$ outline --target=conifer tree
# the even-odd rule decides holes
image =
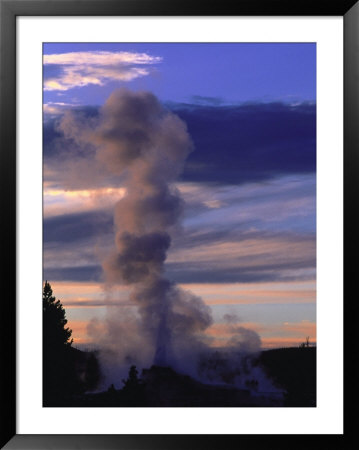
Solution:
[[[84,352],[72,347],[73,339],[71,338],[72,330],[67,326],[66,312],[60,301],[54,295],[50,284],[46,281],[43,288],[43,406],[66,406],[67,402],[71,402],[71,396],[81,394],[87,390],[95,389],[100,379],[100,368],[96,355],[93,353]]]
[[[46,280],[43,290],[43,398],[44,406],[54,406],[54,403],[64,398],[77,390],[78,382],[72,353],[73,348],[71,346],[73,341],[71,338],[72,331],[66,326],[67,322],[65,310],[60,302],[54,295],[50,284]]]
[[[43,336],[44,352],[47,348],[51,351],[57,350],[64,346],[71,346],[73,339],[70,339],[72,332],[68,327],[66,329],[67,320],[65,311],[60,301],[53,296],[53,292],[50,284],[46,280],[43,290]]]

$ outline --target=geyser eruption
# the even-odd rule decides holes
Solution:
[[[99,116],[88,125],[81,123],[81,127],[77,127],[75,118],[63,118],[62,130],[77,141],[95,145],[96,158],[115,174],[121,177],[122,184],[126,189],[126,194],[115,206],[116,249],[103,264],[106,281],[110,283],[123,283],[132,287],[131,298],[138,307],[141,322],[140,327],[153,348],[155,365],[174,365],[180,348],[182,353],[186,346],[192,347],[200,343],[196,336],[212,323],[210,310],[201,299],[181,289],[164,277],[164,265],[171,240],[171,234],[178,226],[183,207],[183,201],[173,183],[181,172],[186,158],[192,150],[192,144],[184,124],[176,115],[165,109],[150,92],[131,92],[123,89],[113,92],[99,112]]]
[[[192,144],[184,123],[174,114],[163,107],[150,92],[132,92],[122,89],[111,94],[97,116],[83,120],[79,115],[70,112],[64,115],[59,127],[66,137],[74,140],[86,150],[92,145],[97,162],[118,177],[126,193],[115,206],[114,220],[115,228],[115,248],[103,263],[107,286],[122,284],[130,287],[130,300],[136,307],[136,313],[115,312],[116,308],[111,308],[105,323],[99,321],[90,323],[89,329],[102,349],[100,356],[109,381],[120,380],[127,373],[130,363],[145,367],[154,364],[158,366],[170,366],[179,372],[186,373],[211,383],[228,383],[240,386],[251,378],[248,354],[260,350],[260,337],[253,331],[232,325],[232,338],[220,349],[213,349],[204,340],[204,332],[212,323],[211,309],[200,298],[182,289],[165,277],[165,262],[171,243],[171,236],[179,227],[184,204],[174,183],[181,172],[187,157],[192,150]]]

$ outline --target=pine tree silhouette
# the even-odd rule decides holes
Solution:
[[[69,396],[75,393],[81,392],[82,384],[76,372],[76,350],[71,347],[73,340],[71,338],[72,330],[65,326],[67,325],[66,313],[60,301],[54,295],[50,284],[46,280],[43,290],[43,402],[44,406],[52,406],[60,401],[64,401]]]
[[[44,350],[48,348],[52,351],[55,349],[60,349],[64,346],[71,346],[74,339],[70,339],[73,331],[68,328],[65,328],[67,322],[65,310],[60,301],[53,296],[53,292],[50,284],[46,281],[44,285],[43,294],[43,338]]]

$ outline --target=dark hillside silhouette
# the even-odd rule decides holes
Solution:
[[[316,347],[302,346],[299,348],[286,348],[263,351],[260,355],[258,362],[265,370],[268,376],[280,387],[284,388],[286,391],[284,406],[297,407],[301,407],[316,406]]]
[[[223,384],[217,385],[203,383],[187,375],[179,374],[169,367],[153,366],[148,369],[142,369],[141,379],[138,376],[136,366],[131,366],[127,380],[123,380],[125,385],[122,389],[115,389],[114,385],[110,385],[109,389],[105,392],[96,393],[73,397],[72,402],[67,406],[86,407],[211,407],[258,407],[283,406],[283,399],[279,396],[253,396],[249,389],[239,389],[233,386]]]

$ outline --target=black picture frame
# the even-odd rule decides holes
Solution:
[[[2,236],[2,252],[4,263],[2,271],[1,379],[1,448],[14,449],[178,449],[216,448],[220,449],[241,448],[245,449],[254,448],[266,449],[279,448],[315,448],[324,444],[327,449],[349,448],[354,435],[355,415],[354,401],[351,391],[355,389],[357,351],[354,338],[356,311],[356,302],[354,286],[357,272],[356,257],[358,223],[356,217],[359,158],[359,2],[355,0],[338,0],[334,3],[323,0],[245,0],[200,3],[181,0],[0,0],[1,38],[1,87],[0,116],[1,131],[0,164],[1,172],[0,179],[3,205]],[[344,394],[344,435],[285,435],[259,435],[59,435],[20,435],[16,433],[16,228],[16,28],[16,16],[124,16],[340,16],[344,18],[344,234],[344,284],[345,288],[344,307],[345,337],[344,356],[345,389]]]

